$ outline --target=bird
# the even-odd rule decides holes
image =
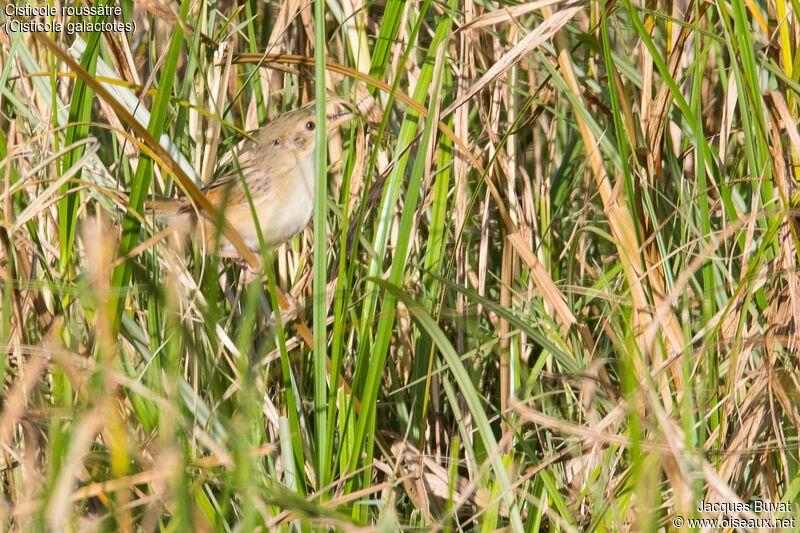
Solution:
[[[229,225],[236,229],[249,249],[255,252],[260,251],[259,228],[267,247],[274,248],[290,240],[308,225],[314,210],[316,168],[316,102],[312,102],[283,114],[251,134],[242,147],[231,168],[202,188],[202,192]],[[197,208],[189,198],[174,199],[158,198],[150,205],[157,218],[163,220],[180,235],[191,235],[209,250],[216,250],[218,255],[238,256],[233,244],[221,233],[222,224]],[[334,131],[352,118],[351,111],[326,115],[327,132]],[[248,190],[255,213],[254,218],[248,198]]]

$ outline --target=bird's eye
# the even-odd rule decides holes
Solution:
[[[315,125],[314,121],[309,121],[305,124],[305,128],[309,131],[313,131],[315,129]]]

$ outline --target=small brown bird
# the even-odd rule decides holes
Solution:
[[[205,186],[202,191],[230,225],[238,231],[249,249],[259,251],[258,225],[267,246],[274,247],[286,242],[306,227],[313,213],[315,190],[315,155],[316,105],[312,102],[304,106],[281,115],[255,132],[239,152],[234,168]],[[197,211],[189,199],[159,199],[152,205],[157,216],[166,220],[169,225],[175,225],[179,234],[192,234],[207,246],[207,250],[213,250],[217,240],[218,222],[206,214]],[[327,130],[331,131],[348,121],[353,113],[327,114]],[[219,253],[226,255],[236,254],[234,247],[223,235],[219,235]],[[246,182],[256,215],[254,220],[242,177]]]

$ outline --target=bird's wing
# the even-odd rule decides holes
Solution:
[[[234,161],[233,166],[203,188],[203,192],[212,204],[219,208],[224,205],[231,207],[248,203],[246,191],[242,183],[242,175],[245,179],[251,196],[255,204],[260,199],[272,193],[271,189],[274,188],[274,177],[283,175],[291,171],[296,164],[293,154],[279,146],[268,146],[252,141],[248,141]]]

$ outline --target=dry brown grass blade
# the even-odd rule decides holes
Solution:
[[[534,30],[521,40],[497,61],[462,95],[442,112],[442,116],[447,116],[474,96],[487,85],[501,76],[511,67],[528,54],[554,35],[570,21],[584,5],[583,1],[577,1],[570,4],[560,11],[548,17]]]
[[[654,304],[657,310],[665,301],[669,301],[670,297],[665,284],[662,265],[666,259],[662,258],[655,242],[655,238],[651,237],[643,247],[642,254]],[[683,348],[683,334],[679,322],[672,312],[665,315],[658,315],[658,321],[662,329],[663,335],[668,347],[668,357],[680,352]],[[682,379],[676,367],[672,374],[673,379],[678,387],[682,387]]]
[[[161,2],[158,0],[135,0],[134,3],[142,7],[143,9],[157,17],[171,24],[175,24],[178,18],[174,10],[167,7]]]
[[[83,457],[89,449],[95,437],[105,423],[108,415],[104,412],[108,405],[102,405],[95,408],[84,415],[73,430],[68,452],[63,465],[59,470],[54,489],[49,499],[46,511],[46,515],[49,528],[54,531],[61,530],[67,525],[70,516],[71,492],[71,487],[83,464]]]
[[[3,196],[2,200],[4,217],[3,223],[0,227],[0,249],[5,257],[5,269],[2,268],[3,264],[0,256],[0,274],[4,274],[11,290],[10,300],[16,328],[16,334],[20,344],[26,344],[24,322],[19,285],[20,278],[17,267],[14,246],[11,240],[13,236],[13,230],[9,233],[8,229],[12,224],[14,213],[11,200],[11,159],[16,150],[14,146],[16,123],[12,121],[7,150],[7,156],[2,162],[4,167],[3,178]],[[3,441],[0,432],[0,443]]]
[[[18,339],[20,344],[26,344],[24,321],[24,316],[22,308],[22,298],[19,286],[21,281],[13,251],[13,245],[12,245],[7,231],[5,227],[0,226],[0,249],[5,257],[5,273],[0,267],[0,274],[5,274],[5,280],[11,289],[11,294],[10,301],[14,320],[12,324],[12,331]]]
[[[744,510],[734,514],[750,519],[756,518],[756,515],[750,510],[750,506],[746,505],[738,495],[732,490],[730,486],[721,479],[713,465],[706,461],[702,462],[702,473],[709,488],[707,501],[715,502],[725,502],[729,504],[739,504],[740,508]]]
[[[544,7],[563,2],[564,0],[538,0],[533,2],[505,7],[482,15],[477,17],[460,27],[457,31],[464,31],[477,29],[506,22],[512,21],[516,18]]]
[[[792,189],[787,179],[791,174],[800,172],[800,134],[797,125],[790,112],[783,94],[774,90],[770,95],[773,108],[779,119],[768,123],[773,141],[770,145],[770,149],[773,155],[774,174],[782,205],[787,212],[794,198],[792,196]],[[798,260],[800,260],[800,243],[794,217],[787,217],[792,235]],[[789,157],[784,157],[778,125],[780,122],[790,141]],[[793,171],[788,170],[784,162],[788,160],[792,166]]]
[[[229,82],[232,70],[233,46],[232,41],[225,41],[215,53],[215,58],[222,59],[221,65],[216,64],[209,73],[209,87],[212,94],[211,100],[215,108],[215,114],[222,117],[226,105],[225,101]],[[214,173],[221,133],[221,122],[217,120],[210,120],[207,128],[202,129],[206,135],[207,142],[205,148],[203,163],[199,170],[201,175],[201,183],[206,184],[211,181]]]
[[[756,219],[759,213],[754,213],[749,216],[732,223],[716,235],[712,235],[710,241],[698,252],[694,258],[680,273],[673,285],[671,293],[665,298],[657,303],[655,311],[655,320],[651,322],[646,332],[646,344],[651,344],[658,334],[659,325],[672,313],[672,307],[692,280],[692,276],[701,268],[703,264],[722,243],[744,225]],[[732,313],[726,308],[717,313],[701,332],[704,336],[717,327],[721,320],[733,327],[738,313]],[[741,303],[739,299],[742,295],[737,295],[729,305],[733,309]],[[763,281],[756,280],[753,289],[760,287]],[[696,341],[700,339],[699,335],[691,340]],[[722,327],[723,332],[727,329]]]
[[[645,159],[650,183],[661,175],[661,155],[664,143],[663,138],[666,133],[667,114],[673,98],[667,83],[662,83],[653,102],[649,101],[652,79],[652,58],[647,54],[643,54],[645,76],[641,107],[646,110],[641,123],[642,130],[647,132],[648,147]],[[661,266],[664,260],[655,242],[655,231],[644,213],[640,222],[645,240],[641,255],[655,306],[659,309],[664,301],[669,299]],[[660,315],[660,323],[664,339],[668,348],[668,355],[679,353],[683,345],[683,336],[679,323],[674,314]],[[691,31],[691,26],[683,26],[670,52],[668,68],[674,78],[681,63],[684,48]],[[672,375],[677,388],[682,389],[681,377],[675,368]],[[702,5],[698,14],[698,19],[703,16],[708,6]],[[695,11],[689,10],[687,18]]]
[[[591,442],[606,445],[612,444],[620,446],[629,447],[633,445],[631,439],[621,436],[617,433],[605,432],[598,429],[590,429],[562,419],[542,413],[516,400],[512,402],[511,409],[517,413],[521,419],[539,426],[549,428],[579,438],[582,443]],[[673,453],[670,444],[641,440],[636,444],[646,451],[662,453]]]
[[[798,130],[796,122],[789,111],[784,95],[776,90],[769,93],[782,122],[784,130],[787,134],[793,148],[794,152],[792,159],[796,161],[800,160],[800,134]]]
[[[5,449],[10,448],[15,426],[26,411],[27,407],[28,396],[33,390],[36,383],[46,370],[46,359],[39,357],[35,357],[28,360],[21,378],[14,385],[4,396],[4,407],[0,417],[0,447]]]
[[[441,504],[450,498],[451,482],[453,491],[452,500],[463,500],[467,505],[483,508],[491,504],[491,494],[485,487],[471,487],[468,479],[458,476],[451,481],[448,470],[433,458],[422,453],[414,446],[406,440],[398,439],[391,444],[391,452],[407,474],[404,478],[403,483],[410,497],[418,499],[414,502],[422,512],[430,512],[427,506],[432,506],[438,515],[442,514]],[[504,516],[508,515],[507,507],[501,503],[499,512]],[[416,495],[411,496],[412,492]]]
[[[673,99],[672,93],[666,83],[662,83],[653,102],[647,102],[648,114],[649,119],[646,125],[646,139],[648,143],[647,160],[648,172],[651,179],[656,179],[661,173],[661,155],[663,147],[663,138],[666,132],[665,126],[669,109],[669,105]],[[692,33],[692,24],[682,28],[668,59],[668,69],[672,77],[675,77],[681,64],[684,48],[689,37]],[[701,19],[708,7],[708,3],[702,3],[698,6],[699,12],[695,21]],[[687,21],[695,11],[690,9],[687,14]]]
[[[649,303],[643,283],[646,275],[639,254],[636,224],[625,202],[619,202],[612,186],[595,137],[589,126],[578,112],[575,116],[587,154],[588,165],[595,179],[609,224],[619,255],[632,300],[632,321],[633,329],[637,334],[637,343],[640,354],[631,354],[631,359],[637,376],[644,381],[647,371],[647,362],[655,362],[654,353],[655,343],[648,342],[647,325],[655,323],[649,311]],[[574,69],[567,40],[563,33],[558,33],[555,38],[558,60],[564,78],[575,99],[583,100],[581,87]],[[667,379],[660,379],[661,404],[653,405],[655,412],[660,413],[660,405],[671,407],[673,403],[673,395]],[[680,472],[672,469],[664,469],[667,477],[675,488],[686,486]],[[677,497],[681,502],[685,503],[689,491],[681,490]],[[670,423],[665,414],[659,417],[662,425]],[[543,8],[546,15],[550,12],[550,8]],[[670,315],[672,308],[667,308]]]
[[[609,224],[611,232],[614,237],[633,303],[633,321],[634,329],[639,331],[638,340],[641,356],[647,358],[651,350],[651,346],[645,344],[645,329],[650,320],[648,299],[642,282],[645,275],[639,255],[636,225],[626,203],[617,201],[617,192],[613,189],[596,139],[589,126],[579,113],[575,115],[587,154],[588,165],[594,177]],[[581,87],[573,66],[567,42],[563,35],[557,34],[555,38],[559,64],[566,83],[577,100],[583,100]],[[632,358],[637,374],[642,378],[645,374],[644,361],[634,354]],[[672,396],[669,390],[667,386],[661,391],[665,401]],[[549,13],[549,8],[543,8],[544,12]]]
[[[69,496],[69,501],[74,503],[105,494],[127,490],[131,490],[134,486],[148,484],[163,480],[172,475],[172,471],[159,466],[148,470],[103,482],[96,482],[74,490]],[[202,458],[196,461],[193,465],[200,468],[213,468],[219,466],[227,466],[232,464],[231,456],[227,455],[214,454]],[[42,501],[29,501],[16,506],[11,511],[11,516],[20,516],[34,512],[42,505]],[[249,451],[252,458],[262,457],[273,452],[275,448],[271,445],[262,445]]]
[[[54,198],[56,198],[60,187],[78,173],[98,151],[100,146],[95,139],[90,139],[90,145],[79,160],[75,164],[35,197],[16,219],[10,229],[12,233],[16,233],[20,228],[30,220],[40,215],[43,210],[52,203]]]
[[[578,322],[568,305],[566,297],[555,283],[550,275],[535,255],[522,235],[517,233],[509,235],[507,239],[521,259],[525,262],[529,269],[532,280],[541,293],[543,299],[554,314],[562,333],[566,336],[571,327],[575,327],[588,354],[594,354],[595,344],[589,329],[585,324]],[[611,385],[611,381],[605,368],[599,360],[589,367],[589,375],[596,375],[604,389],[612,398],[618,396]],[[592,397],[589,392],[594,384],[594,380],[586,380],[584,398]]]
[[[510,360],[510,341],[509,337],[510,327],[509,321],[502,317],[499,325],[500,347],[499,361],[500,381],[500,400],[501,412],[506,412],[511,391]],[[515,259],[514,251],[510,242],[504,242],[502,250],[500,304],[505,309],[511,308],[511,288]],[[504,419],[502,426],[504,436],[512,430]],[[511,439],[504,439],[510,446]],[[489,240],[485,238],[484,242]]]
[[[791,176],[791,172],[786,167],[786,160],[800,165],[800,134],[789,110],[784,96],[778,92],[770,92],[771,100],[774,111],[778,116],[779,120],[768,120],[767,125],[772,141],[769,146],[771,152],[774,169],[773,173],[779,194],[780,202],[784,210],[786,227],[780,240],[784,272],[795,272],[800,258],[800,238],[798,234],[797,222],[795,217],[791,216],[791,196],[792,186],[787,179]],[[787,283],[791,305],[796,317],[800,311],[800,287],[796,276],[787,273]],[[780,122],[790,141],[789,157],[784,156],[781,140],[779,124]]]
[[[563,333],[568,331],[571,326],[578,322],[567,305],[565,296],[555,284],[548,272],[539,261],[522,235],[518,234],[510,234],[507,238],[521,258],[528,266],[534,282],[541,292],[542,297],[550,309],[552,309]]]

